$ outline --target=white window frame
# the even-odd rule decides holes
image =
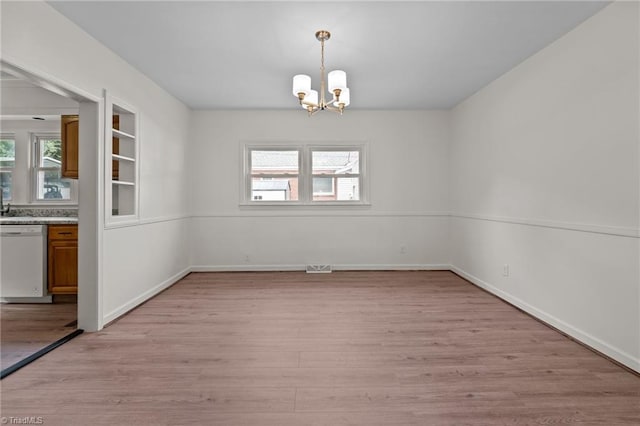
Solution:
[[[368,143],[352,143],[278,144],[266,142],[248,142],[241,145],[241,155],[242,167],[240,189],[240,206],[266,206],[270,207],[277,206],[301,206],[305,207],[316,206],[343,206],[348,207],[369,206],[368,153]],[[299,151],[299,166],[298,175],[284,174],[262,174],[259,176],[280,178],[287,177],[298,177],[298,200],[268,201],[252,200],[252,179],[251,156],[253,150],[264,151],[272,150],[277,151]],[[331,177],[335,175],[313,175],[312,164],[312,153],[318,151],[359,151],[359,174],[342,174],[334,176],[341,177],[354,177],[359,179],[359,200],[313,200],[313,195],[323,195],[327,193],[313,194],[313,177]]]
[[[39,141],[42,139],[61,139],[60,133],[42,132],[35,132],[30,134],[31,158],[31,171],[30,175],[31,183],[31,203],[37,205],[77,205],[78,201],[78,193],[77,180],[66,178],[71,181],[70,190],[70,200],[52,199],[38,199],[38,173],[41,171],[54,170],[57,168],[40,167],[40,145]]]
[[[15,198],[15,172],[17,160],[15,156],[17,150],[16,147],[16,141],[15,134],[11,133],[0,133],[0,139],[7,140],[12,140],[14,143],[14,167],[6,167],[0,166],[0,171],[6,173],[11,173],[11,197],[3,200],[4,202],[11,201]]]

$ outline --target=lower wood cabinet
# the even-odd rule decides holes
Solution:
[[[48,289],[51,294],[77,294],[78,278],[78,250],[77,225],[48,225]]]

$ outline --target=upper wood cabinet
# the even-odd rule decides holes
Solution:
[[[62,153],[61,172],[63,178],[79,179],[79,168],[78,164],[79,158],[79,115],[63,115],[61,118],[61,138],[62,144],[61,149]],[[117,161],[113,161],[112,174],[112,178],[117,180],[119,175],[119,166]],[[112,142],[113,144],[113,152],[118,155],[119,149],[119,140],[114,137]],[[119,116],[113,116],[113,129],[119,129]]]
[[[78,179],[78,170],[79,128],[79,115],[63,115],[61,118],[61,149],[62,153],[61,170],[62,177],[76,179]]]

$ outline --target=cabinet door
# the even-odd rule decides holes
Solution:
[[[50,293],[55,294],[77,294],[78,270],[78,249],[77,240],[54,240],[49,242],[48,247],[48,288]]]
[[[61,146],[62,156],[61,171],[62,177],[75,179],[79,178],[79,115],[63,115],[61,118],[61,134],[62,148]],[[120,164],[116,161],[113,161],[113,179],[117,181],[119,173],[118,169]],[[119,154],[119,140],[113,137],[113,154]],[[119,129],[119,116],[113,116],[113,129]]]
[[[62,177],[69,178],[78,179],[78,170],[79,128],[79,119],[78,115],[63,115],[61,118],[61,140],[62,144],[61,149],[62,154],[61,171]]]

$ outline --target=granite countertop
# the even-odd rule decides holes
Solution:
[[[21,216],[13,217],[9,216],[0,217],[0,225],[39,225],[62,224],[78,224],[78,217],[48,217],[26,216]]]

